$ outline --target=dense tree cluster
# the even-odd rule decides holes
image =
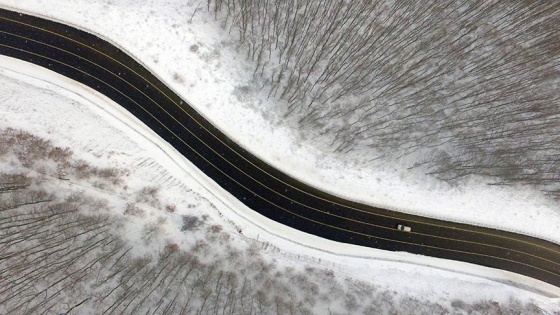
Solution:
[[[560,3],[555,1],[493,0],[413,1],[282,0],[278,1],[216,0],[208,2],[208,9],[236,33],[247,57],[255,62],[254,76],[269,96],[279,99],[284,114],[306,130],[330,140],[335,151],[347,152],[368,147],[386,158],[408,157],[410,165],[424,165],[426,171],[446,180],[453,180],[472,174],[490,176],[494,184],[536,184],[553,194],[559,195],[560,117],[560,40],[557,26],[560,21]]]
[[[161,209],[162,216],[152,222],[145,214],[145,208],[163,204],[158,198],[159,187],[148,186],[140,190],[141,199],[127,204],[122,212],[109,207],[109,203],[83,189],[89,185],[112,191],[124,184],[119,178],[122,171],[109,168],[99,168],[74,159],[72,151],[54,146],[49,142],[24,131],[5,129],[0,131],[0,164],[8,161],[13,170],[3,169],[0,173],[0,314],[297,314],[398,313],[406,309],[417,314],[498,314],[512,314],[520,310],[525,314],[543,314],[543,310],[532,303],[523,303],[514,299],[504,305],[493,301],[480,301],[474,305],[458,300],[446,306],[383,290],[351,278],[337,276],[333,270],[295,264],[280,266],[266,256],[268,252],[282,252],[271,244],[250,239],[226,229],[205,215],[183,215],[183,224],[174,227],[195,240],[189,248],[184,248],[166,238],[160,246],[167,215],[176,211],[181,205]],[[143,227],[134,241],[122,236],[127,224],[136,220],[144,220]],[[69,180],[79,183],[80,190],[62,189],[60,183]],[[65,165],[65,175],[58,174],[61,164]],[[95,184],[101,179],[105,181],[104,185]],[[90,170],[93,174],[87,175],[84,170]],[[186,208],[197,207],[190,204]]]
[[[216,253],[226,243],[231,242],[231,236],[214,224],[205,229],[206,239],[187,251],[172,243],[154,251],[138,254],[133,245],[120,237],[118,231],[122,219],[110,214],[106,204],[81,193],[73,193],[63,198],[40,188],[35,180],[24,175],[1,173],[0,181],[0,314],[314,314],[319,309],[327,310],[332,314],[360,313],[382,313],[449,314],[452,310],[458,314],[513,314],[521,310],[526,314],[544,314],[539,307],[531,303],[526,304],[514,299],[505,305],[492,301],[482,301],[472,305],[459,300],[453,301],[451,308],[405,296],[399,297],[395,292],[378,290],[370,284],[347,278],[340,281],[331,270],[307,266],[303,271],[292,267],[282,268],[264,258],[263,253],[271,244],[254,242],[245,250],[227,245],[225,252]],[[98,210],[93,214],[83,208]]]

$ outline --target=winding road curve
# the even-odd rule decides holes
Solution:
[[[222,187],[252,209],[269,218],[299,230],[335,241],[394,251],[403,251],[430,256],[467,262],[522,274],[560,287],[560,246],[551,242],[513,233],[432,219],[395,212],[342,199],[310,187],[269,166],[239,146],[214,127],[176,94],[141,65],[128,55],[109,43],[93,35],[62,24],[6,10],[0,10],[0,54],[9,56],[39,65],[82,83],[102,93],[125,108],[152,129]],[[401,223],[412,226],[412,233],[396,231],[396,226]]]

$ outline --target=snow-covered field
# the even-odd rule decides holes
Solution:
[[[244,54],[236,52],[234,36],[208,13],[204,1],[158,0],[131,1],[125,0],[89,1],[79,0],[53,1],[30,0],[26,1],[2,0],[3,5],[74,25],[100,35],[124,48],[161,78],[201,113],[239,143],[272,165],[305,182],[337,195],[367,203],[401,211],[450,220],[500,228],[560,242],[560,205],[543,196],[538,190],[525,187],[509,187],[487,186],[472,178],[464,187],[452,187],[403,166],[389,163],[375,169],[365,167],[346,157],[322,152],[314,146],[313,139],[304,139],[288,127],[279,123],[283,120],[266,110],[269,106],[266,95],[244,93],[242,88],[252,80],[253,67],[245,58]]]
[[[512,297],[525,301],[533,301],[543,309],[551,312],[560,306],[560,300],[549,296],[560,295],[560,290],[529,278],[498,270],[404,253],[394,253],[331,242],[287,228],[260,216],[244,206],[218,188],[171,147],[116,104],[96,92],[49,71],[8,57],[0,57],[0,84],[2,91],[0,110],[0,128],[20,128],[52,141],[54,145],[71,148],[76,157],[98,167],[113,167],[126,170],[125,189],[106,189],[76,182],[61,182],[59,188],[86,191],[110,200],[110,205],[118,212],[122,212],[127,203],[134,202],[137,195],[144,187],[158,187],[159,200],[176,207],[178,211],[168,215],[168,222],[165,226],[163,241],[176,243],[183,247],[191,246],[197,240],[188,238],[176,228],[181,215],[193,214],[188,206],[197,200],[197,211],[208,214],[214,222],[220,222],[229,233],[243,232],[241,236],[234,238],[236,246],[245,247],[243,239],[254,239],[271,244],[276,248],[266,252],[266,257],[278,265],[310,265],[333,270],[336,275],[360,280],[374,285],[379,289],[395,291],[398,296],[416,297],[420,300],[446,304],[450,301],[461,300],[467,303],[488,300],[506,303]],[[131,225],[124,229],[125,237],[135,244],[138,251],[156,251],[161,244],[155,243],[146,247],[140,237],[142,225]],[[145,222],[156,220],[163,215],[159,210],[148,208]]]
[[[240,56],[236,54],[225,31],[207,15],[199,1],[67,1],[63,3],[48,1],[27,1],[23,3],[2,0],[3,4],[71,23],[100,34],[124,47],[162,78],[202,113],[240,143],[273,165],[309,183],[339,195],[404,211],[513,230],[560,242],[557,231],[560,226],[557,205],[548,201],[537,191],[479,186],[474,182],[468,187],[453,189],[426,179],[415,173],[407,173],[392,165],[380,170],[363,170],[351,162],[339,160],[315,149],[284,126],[270,124],[271,118],[257,108],[267,99],[247,99],[236,90],[237,83],[249,80],[243,74],[250,68]],[[130,169],[136,179],[129,183],[130,190],[137,190],[149,183],[161,187],[162,194],[169,203],[184,204],[190,192],[203,196],[208,203],[209,212],[218,220],[233,221],[246,237],[267,240],[296,259],[318,263],[337,272],[387,288],[436,301],[458,298],[475,301],[481,299],[505,300],[511,296],[537,300],[541,306],[552,311],[560,307],[560,301],[547,299],[538,294],[501,283],[511,281],[529,287],[531,291],[542,290],[559,294],[558,289],[511,273],[400,253],[390,253],[329,242],[288,229],[256,215],[229,196],[149,131],[103,96],[58,76],[2,56],[2,101],[0,107],[0,127],[22,128],[81,154],[80,158],[103,165]],[[298,239],[302,244],[295,246],[293,239]]]

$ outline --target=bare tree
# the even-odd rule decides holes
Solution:
[[[515,0],[506,2],[469,0],[447,1],[346,1],[342,0],[300,1],[289,0],[273,1],[216,0],[207,2],[215,16],[219,12],[239,34],[239,42],[255,65],[253,76],[268,86],[268,96],[278,98],[279,110],[303,131],[331,140],[331,150],[348,153],[358,148],[370,148],[372,155],[391,159],[406,158],[411,167],[422,167],[428,173],[451,182],[472,174],[488,176],[488,183],[506,185],[516,183],[537,185],[552,195],[559,195],[558,141],[559,137],[560,97],[557,92],[560,85],[560,43],[555,26],[560,19],[560,4],[556,2]]]
[[[379,290],[370,284],[335,275],[334,271],[320,267],[306,266],[301,270],[290,267],[281,267],[264,255],[267,250],[282,254],[273,244],[248,240],[236,233],[230,234],[225,227],[205,217],[188,216],[188,228],[176,227],[188,237],[202,237],[205,242],[195,242],[191,248],[184,248],[170,241],[160,249],[155,245],[150,252],[141,253],[136,250],[142,243],[131,244],[120,237],[119,215],[109,215],[108,204],[82,193],[52,194],[44,190],[45,181],[22,174],[0,173],[0,314],[74,314],[78,313],[107,314],[286,314],[340,313],[388,313],[402,308],[428,314],[445,313],[446,309],[437,304],[410,298],[399,298],[395,292]],[[545,314],[544,310],[533,304],[513,299],[509,302],[483,301],[471,304],[455,300],[450,306],[463,312],[494,310],[498,309],[505,313]],[[234,237],[241,237],[236,242],[250,242],[244,251],[230,243]],[[15,133],[21,142],[34,138],[23,133]],[[37,160],[26,160],[32,166]]]

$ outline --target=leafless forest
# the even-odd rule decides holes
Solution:
[[[560,89],[560,1],[493,0],[417,1],[279,0],[208,0],[207,9],[239,40],[240,48],[254,64],[252,91],[260,90],[279,101],[280,112],[299,128],[330,143],[333,151],[347,153],[356,150],[370,150],[373,156],[386,159],[405,159],[409,165],[451,182],[472,174],[486,176],[488,183],[501,185],[522,184],[536,185],[545,192],[559,197]]]
[[[5,129],[0,131],[0,230],[0,314],[288,314],[379,314],[543,314],[543,310],[533,303],[525,303],[513,298],[507,303],[485,300],[472,304],[460,300],[444,301],[438,304],[412,297],[402,292],[388,291],[358,280],[338,275],[332,270],[315,264],[310,256],[307,263],[297,262],[279,264],[266,253],[275,252],[296,259],[269,243],[248,239],[204,215],[182,215],[182,225],[176,227],[195,245],[183,249],[176,243],[162,236],[170,215],[182,207],[193,209],[190,205],[165,206],[156,219],[146,216],[144,209],[160,202],[151,198],[158,195],[155,188],[141,189],[136,203],[128,203],[123,210],[112,208],[107,199],[90,193],[84,188],[89,186],[98,191],[115,191],[117,186],[126,185],[121,170],[95,167],[75,158],[71,149],[53,146],[51,142],[23,131]],[[134,240],[124,237],[122,231],[135,220],[144,225]],[[71,183],[80,189],[64,188],[64,183]]]

